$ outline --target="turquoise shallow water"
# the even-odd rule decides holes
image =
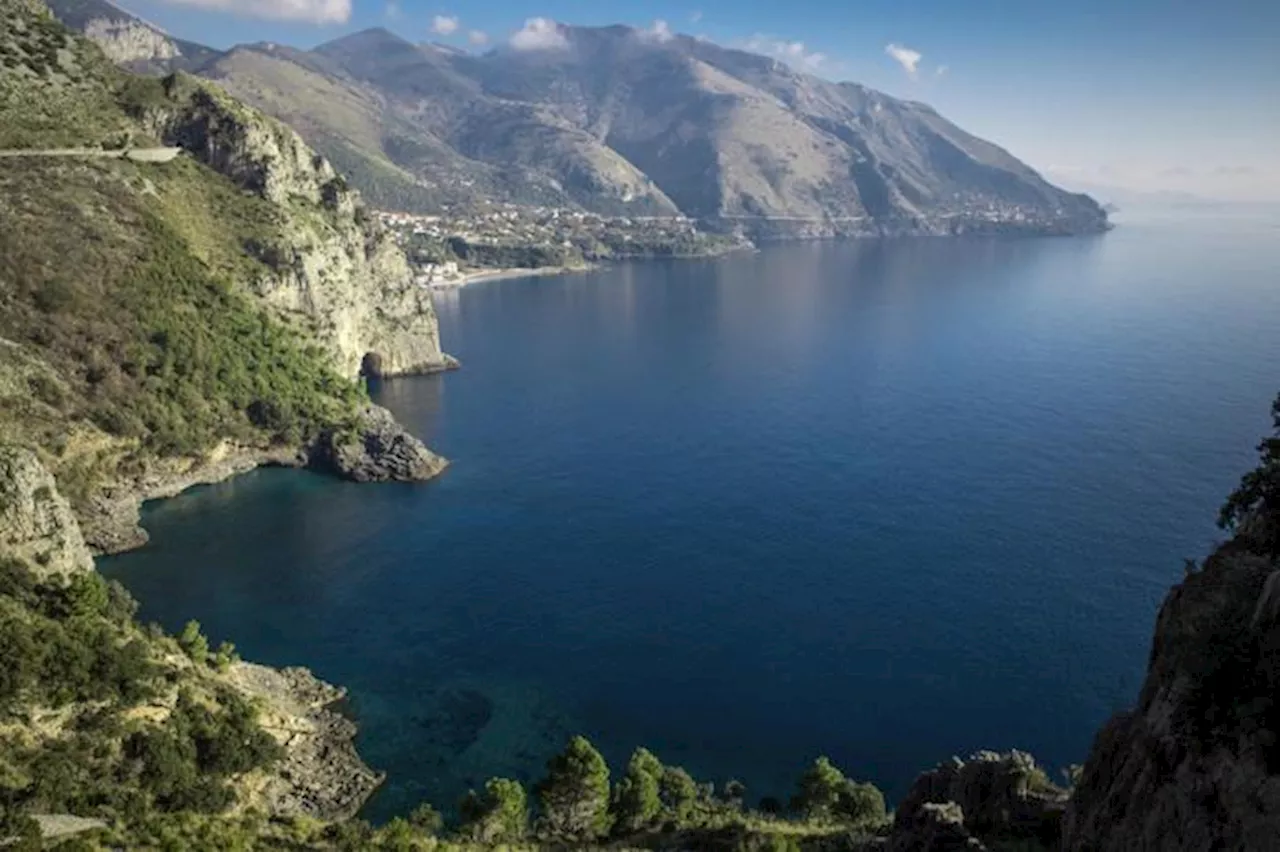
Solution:
[[[1212,544],[1215,508],[1250,463],[1280,379],[1280,233],[1274,219],[1206,215],[1133,217],[1102,238],[1011,241],[920,240],[788,246],[712,261],[639,264],[580,275],[486,283],[438,300],[445,343],[466,365],[457,374],[384,382],[374,395],[455,464],[429,486],[354,486],[299,472],[262,471],[147,508],[152,546],[103,565],[141,599],[144,614],[175,629],[192,616],[256,661],[305,665],[350,688],[366,759],[391,775],[368,813],[380,818],[426,798],[444,806],[493,773],[532,779],[568,732],[586,732],[618,767],[637,743],[709,780],[743,779],[754,795],[786,795],[802,766],[820,752],[899,796],[917,771],[950,755],[987,747],[1028,749],[1055,766],[1082,759],[1096,726],[1137,692],[1157,604],[1190,557]]]

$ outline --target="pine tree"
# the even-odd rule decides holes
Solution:
[[[562,753],[552,758],[548,764],[548,776],[538,786],[544,831],[555,837],[569,839],[589,839],[602,836],[607,833],[609,825],[609,769],[603,757],[584,737],[574,736]]]
[[[614,831],[619,834],[633,834],[651,826],[661,812],[660,783],[665,768],[653,754],[644,748],[638,748],[631,757],[624,777],[615,788],[612,807],[615,820]]]

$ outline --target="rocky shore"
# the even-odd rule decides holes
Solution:
[[[140,526],[140,508],[144,502],[172,497],[196,486],[214,484],[264,466],[308,468],[358,482],[427,481],[440,473],[449,464],[398,423],[389,411],[371,403],[361,410],[357,427],[352,430],[329,429],[308,446],[252,447],[223,442],[201,458],[156,459],[144,473],[112,484],[100,490],[85,505],[78,507],[78,521],[85,541],[96,555],[114,555],[144,546],[149,541],[147,532]]]
[[[268,814],[281,816],[302,815],[325,821],[351,819],[385,777],[366,765],[354,748],[357,725],[332,708],[346,696],[346,691],[320,680],[305,668],[276,669],[249,663],[237,663],[227,672],[226,679],[240,691],[261,703],[260,723],[285,749],[284,759],[267,775],[245,780],[249,800],[261,806]]]

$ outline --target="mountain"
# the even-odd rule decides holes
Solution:
[[[376,205],[425,211],[487,199],[582,208],[608,214],[637,216],[681,214],[762,236],[797,236],[988,232],[1075,233],[1103,230],[1107,215],[1090,197],[1062,191],[1001,148],[966,133],[925,104],[897,99],[853,83],[835,83],[797,71],[777,60],[683,36],[665,36],[625,26],[589,27],[556,26],[548,47],[529,51],[503,47],[478,56],[430,44],[415,44],[383,29],[364,30],[306,52],[275,45],[248,45],[207,57],[192,70],[223,85],[233,95],[287,121],[343,169]],[[72,0],[55,0],[54,9],[70,21],[63,9]]]
[[[96,41],[109,58],[138,73],[161,73],[194,67],[216,56],[217,51],[195,43],[176,38],[107,0],[57,0],[53,11],[64,24]]]

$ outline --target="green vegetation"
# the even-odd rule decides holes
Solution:
[[[289,244],[300,220],[325,228],[324,211],[274,205],[185,156],[161,167],[112,159],[0,159],[0,436],[0,441],[34,447],[78,509],[105,482],[141,473],[160,457],[200,457],[224,440],[255,447],[304,444],[324,429],[351,424],[364,389],[333,372],[327,356],[304,335],[262,304],[257,290],[293,260]],[[0,148],[82,148],[156,144],[155,132],[175,113],[204,98],[250,120],[248,110],[184,74],[161,80],[130,75],[112,66],[89,41],[72,36],[37,3],[21,0],[0,9]]]
[[[882,823],[887,816],[884,795],[872,785],[849,780],[825,757],[819,757],[801,779],[799,790],[792,807],[807,819],[823,822],[841,822],[857,825]]]
[[[471,242],[460,237],[451,237],[447,241],[449,253],[463,263],[474,267],[528,269],[548,267],[581,266],[585,261],[581,251],[572,246],[537,244]]]
[[[133,619],[137,606],[121,587],[89,572],[65,582],[40,582],[23,564],[8,559],[0,562],[0,691],[0,810],[11,820],[34,813],[66,813],[126,822],[180,812],[220,813],[235,801],[230,779],[271,764],[281,753],[278,744],[256,724],[256,711],[237,692],[210,677],[208,668],[176,666],[170,657],[177,646],[159,631],[142,629]]]
[[[1272,405],[1273,434],[1262,441],[1258,447],[1260,458],[1259,466],[1244,476],[1239,486],[1230,496],[1220,511],[1219,524],[1224,529],[1241,535],[1262,553],[1280,558],[1280,395]]]
[[[459,811],[462,822],[459,831],[459,838],[485,844],[512,843],[526,839],[529,817],[525,790],[518,782],[506,779],[496,778],[487,782],[482,794],[470,793],[460,805]]]
[[[647,749],[639,748],[633,754],[628,764],[625,776],[614,788],[612,806],[616,821],[616,829],[623,833],[635,833],[651,827],[656,821],[662,809],[662,801],[660,797],[660,785],[664,769],[660,761]]]
[[[0,10],[0,116],[0,148],[122,147],[133,139],[137,130],[125,117],[116,102],[112,86],[124,78],[93,45],[73,37],[46,12],[34,12],[30,2],[9,0]]]
[[[541,805],[543,830],[553,836],[573,840],[591,840],[604,835],[608,830],[610,821],[609,806],[610,787],[608,765],[598,752],[584,737],[578,736],[570,740],[565,750],[549,762],[547,778],[537,787]]]

